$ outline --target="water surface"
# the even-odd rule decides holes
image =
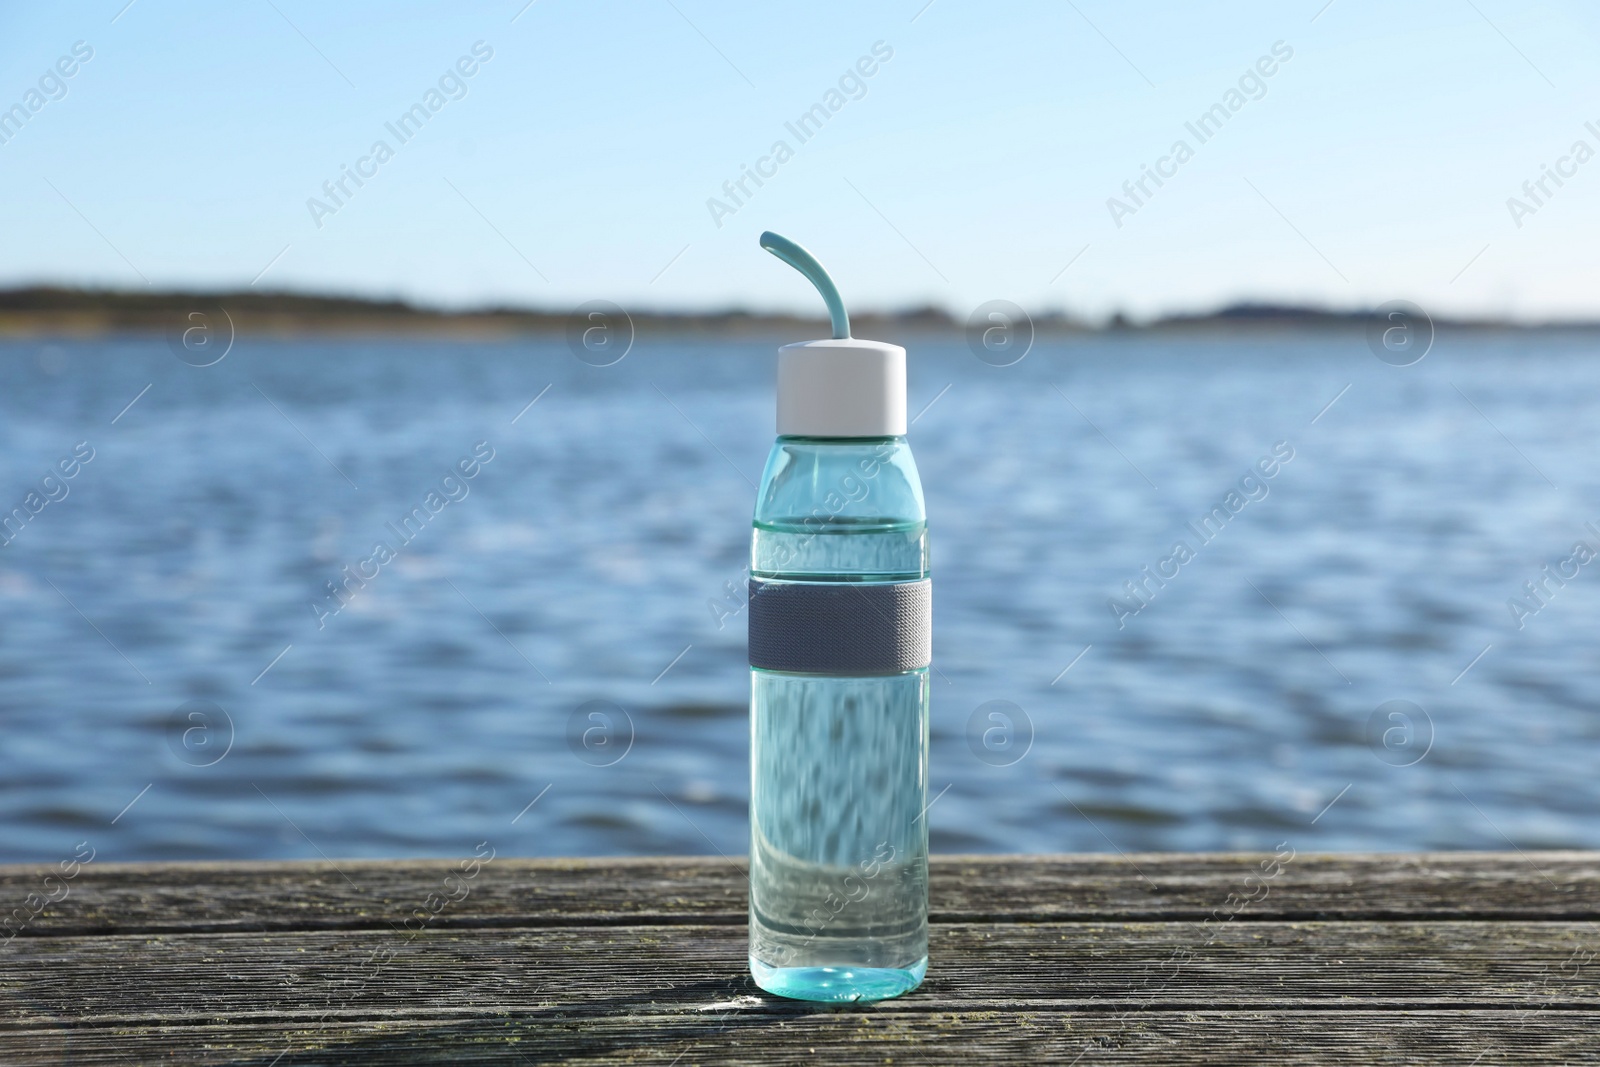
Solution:
[[[468,855],[485,839],[504,854],[745,853],[748,738],[741,588],[754,487],[772,432],[773,341],[643,340],[615,367],[589,367],[552,342],[240,341],[215,367],[185,366],[158,340],[0,343],[0,508],[48,500],[0,552],[0,860],[58,860],[87,838],[103,859]],[[1443,336],[1421,364],[1399,369],[1376,361],[1359,336],[1182,341],[1130,335],[1040,344],[1015,367],[985,366],[960,343],[913,342],[912,441],[926,487],[936,588],[930,829],[934,850],[1345,849],[1600,847],[1600,670],[1595,565],[1512,613],[1507,602],[1600,535],[1593,432],[1600,423],[1600,359],[1587,336]],[[326,590],[348,568],[373,576],[341,607]],[[82,441],[94,454],[70,479],[40,481]],[[1222,507],[1205,542],[1188,525]]]

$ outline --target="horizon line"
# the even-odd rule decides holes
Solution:
[[[108,328],[160,326],[159,317],[189,304],[230,302],[243,312],[311,323],[320,320],[432,321],[442,325],[498,322],[545,326],[563,323],[592,301],[572,307],[491,302],[455,307],[424,303],[400,297],[296,289],[208,288],[131,289],[34,283],[0,288],[0,327],[52,320],[81,322],[85,316],[101,317]],[[1185,310],[1135,317],[1119,309],[1098,317],[1055,307],[1034,312],[1007,300],[1037,326],[1082,332],[1216,326],[1240,328],[1297,326],[1316,328],[1363,325],[1382,321],[1384,305],[1341,308],[1326,305],[1246,297],[1202,311]],[[714,309],[640,307],[631,309],[603,300],[632,318],[665,325],[785,325],[827,322],[824,316],[732,305]],[[1600,329],[1600,317],[1526,319],[1490,316],[1477,318],[1449,315],[1435,317],[1417,308],[1435,327],[1477,329]],[[947,329],[963,327],[965,320],[945,306],[931,303],[888,309],[857,310],[851,317],[865,321]]]

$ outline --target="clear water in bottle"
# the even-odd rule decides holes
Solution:
[[[852,1001],[893,997],[918,986],[927,967],[927,770],[929,687],[927,668],[875,676],[828,676],[752,669],[752,747],[750,965],[757,984],[772,993],[809,1000]],[[842,439],[779,437],[769,459],[755,509],[751,570],[755,579],[846,584],[914,581],[929,576],[925,514],[918,474],[904,438]]]

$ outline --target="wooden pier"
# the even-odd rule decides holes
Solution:
[[[755,989],[745,973],[745,870],[724,858],[524,861],[482,853],[468,861],[82,865],[0,867],[0,1035],[0,1064],[550,1064],[1163,1064],[1326,1063],[1575,1064],[1600,1062],[1600,854],[1184,855],[935,858],[932,876],[932,964],[923,988],[898,1000],[837,1008],[778,1000]]]

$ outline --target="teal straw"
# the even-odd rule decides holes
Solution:
[[[835,284],[821,264],[803,247],[783,236],[767,231],[760,235],[759,242],[762,247],[797,270],[809,280],[821,295],[828,309],[834,339],[847,339],[851,337],[848,314]]]

